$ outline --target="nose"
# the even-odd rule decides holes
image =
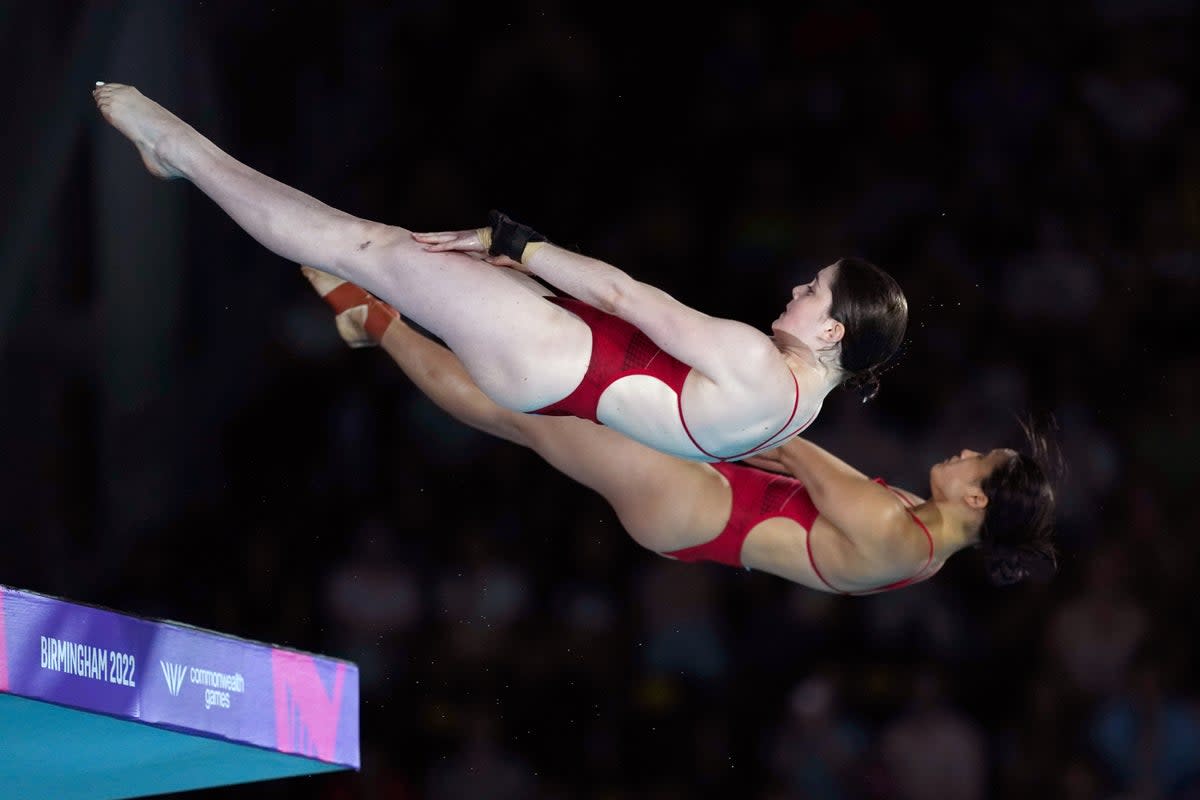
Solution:
[[[960,454],[960,458],[964,459],[979,456],[978,452],[968,449],[963,449]]]

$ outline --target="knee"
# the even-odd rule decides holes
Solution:
[[[403,228],[361,220],[356,222],[353,235],[348,238],[346,250],[341,254],[345,267],[385,271],[397,266],[402,266],[403,262],[423,252],[417,242],[412,239],[411,232]]]

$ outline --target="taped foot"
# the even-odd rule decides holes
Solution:
[[[350,347],[357,348],[378,346],[388,326],[400,316],[392,307],[356,285],[330,274],[308,266],[302,266],[301,271],[318,293],[335,312],[335,323],[339,334]]]

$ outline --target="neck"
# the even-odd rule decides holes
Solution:
[[[843,378],[843,371],[839,362],[839,354],[836,348],[821,350],[807,343],[788,337],[781,337],[777,335],[772,337],[774,343],[788,364],[794,368],[803,367],[817,370],[826,376],[831,386],[837,385]]]
[[[934,538],[935,552],[943,561],[958,551],[976,545],[979,540],[978,526],[975,521],[964,516],[956,506],[930,500],[915,510]]]

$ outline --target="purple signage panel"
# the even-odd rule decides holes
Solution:
[[[357,666],[346,661],[274,647],[176,623],[144,619],[0,585],[0,691],[167,728],[243,743],[359,769],[359,687]]]

